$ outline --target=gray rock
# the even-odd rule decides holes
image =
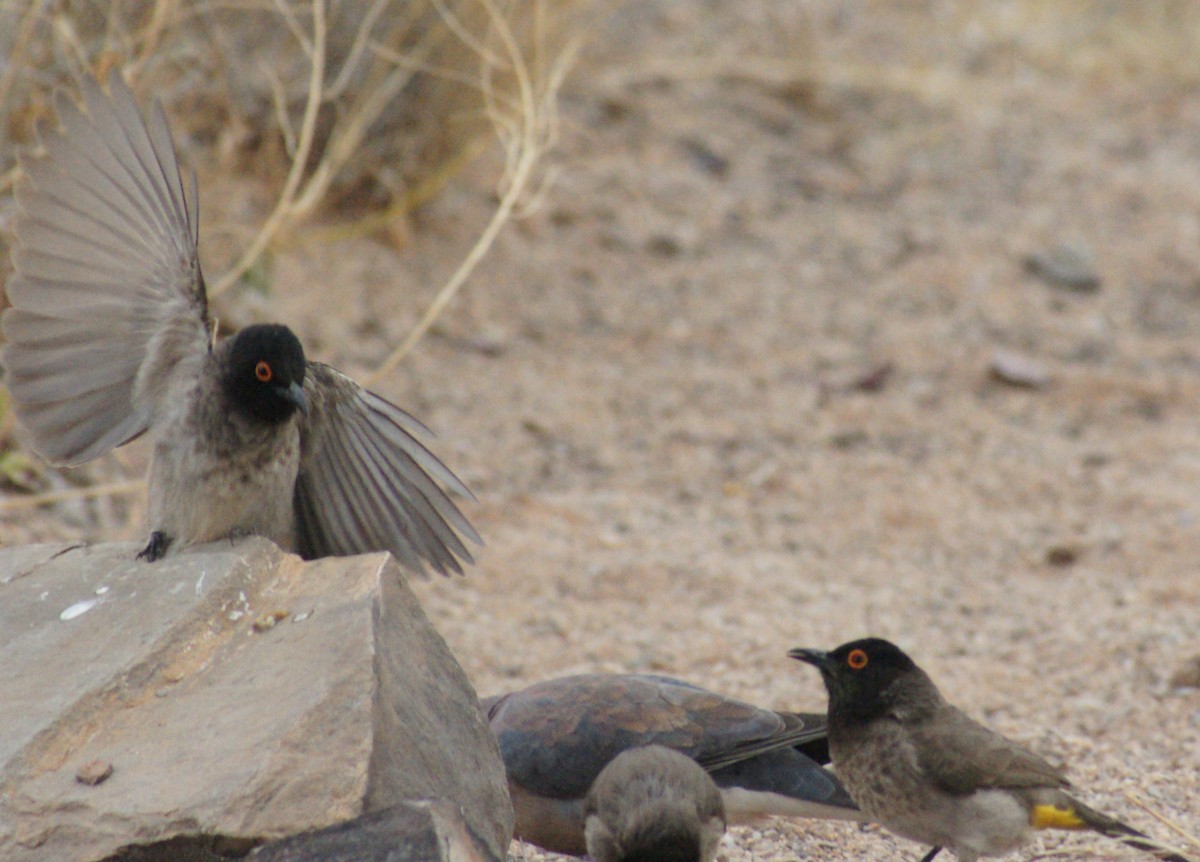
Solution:
[[[409,802],[360,817],[345,824],[285,839],[257,848],[250,856],[251,862],[501,862],[472,831],[457,808],[448,802],[439,800]]]
[[[993,352],[989,367],[990,376],[998,381],[1017,388],[1036,389],[1043,389],[1051,383],[1051,376],[1045,365],[1038,360],[1026,355],[1005,349],[998,349]]]
[[[1051,285],[1083,293],[1093,293],[1100,289],[1102,281],[1096,269],[1095,257],[1090,247],[1082,242],[1064,242],[1047,249],[1029,254],[1024,261],[1026,269]]]
[[[241,847],[351,820],[360,814],[422,797],[452,800],[493,852],[501,856],[511,836],[512,818],[502,763],[472,688],[440,636],[429,623],[398,566],[385,554],[304,562],[260,538],[202,546],[151,564],[134,561],[137,545],[41,546],[0,550],[0,798],[0,860],[100,860],[126,847],[202,837]],[[110,777],[93,786],[76,779],[95,760],[112,766]]]

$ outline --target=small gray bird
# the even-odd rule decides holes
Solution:
[[[585,833],[588,856],[596,862],[712,862],[726,828],[725,810],[720,792],[713,780],[698,763],[685,755],[658,744],[625,750],[604,768],[592,786],[584,805]]]
[[[930,677],[896,646],[882,639],[870,638],[847,643],[830,652],[812,649],[793,649],[787,655],[818,667],[829,694],[828,717],[829,742],[834,768],[864,812],[895,834],[934,847],[922,860],[930,862],[944,846],[964,862],[1010,853],[1030,839],[1035,829],[1092,830],[1173,862],[1188,862],[1187,858],[1123,823],[1088,807],[1065,792],[1070,785],[1062,771],[1028,750],[976,722],[944,699]]]
[[[720,789],[731,822],[743,822],[767,815],[865,820],[836,777],[817,763],[828,760],[823,716],[774,712],[731,699],[672,678],[638,674],[591,674],[554,679],[482,701],[504,761],[516,818],[516,837],[555,852],[581,856],[586,850],[583,813],[586,796],[603,769],[625,750],[656,744],[684,753],[709,772]]]
[[[77,466],[150,431],[154,443],[149,485],[150,541],[138,557],[158,560],[170,547],[259,533],[308,558],[387,550],[410,569],[462,572],[460,561],[473,561],[462,539],[481,540],[441,486],[467,498],[471,492],[415,437],[426,430],[407,413],[328,366],[306,360],[300,341],[285,325],[253,325],[215,346],[197,252],[199,237],[195,176],[186,198],[166,117],[156,104],[145,122],[128,88],[114,72],[107,97],[94,80],[83,81],[84,111],[60,95],[56,106],[61,128],[42,135],[44,153],[22,158],[23,176],[17,187],[15,274],[7,287],[11,306],[3,314],[5,379],[18,417],[35,449],[53,463]]]

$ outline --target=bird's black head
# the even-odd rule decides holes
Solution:
[[[868,721],[893,710],[899,700],[908,696],[912,687],[923,688],[929,679],[904,652],[888,641],[877,638],[867,638],[846,643],[830,652],[800,648],[789,651],[788,656],[813,665],[819,669],[829,694],[829,725]]]
[[[307,413],[307,402],[304,395],[303,386],[307,364],[301,344],[292,331],[285,326],[273,324],[262,324],[245,327],[234,336],[221,364],[222,386],[233,407],[248,417],[266,423],[278,423],[290,418],[297,409]]]
[[[639,835],[630,840],[629,846],[622,849],[618,862],[703,862],[701,842],[698,834],[692,830],[680,830],[672,833],[669,828],[664,828],[655,835]]]
[[[623,825],[616,837],[616,853],[601,853],[600,856],[608,855],[616,862],[703,862],[702,825],[694,807],[677,800],[651,800],[634,812],[631,820]]]

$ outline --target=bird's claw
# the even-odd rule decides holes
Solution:
[[[144,559],[148,562],[154,562],[162,558],[165,554],[172,540],[165,533],[156,530],[152,532],[148,543],[144,549],[137,554],[136,559]]]

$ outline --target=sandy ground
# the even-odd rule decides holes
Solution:
[[[468,512],[488,542],[468,577],[417,585],[427,609],[483,695],[561,674],[598,670],[666,672],[767,707],[821,708],[825,697],[816,673],[784,657],[790,646],[830,646],[870,633],[897,640],[968,711],[1055,761],[1068,763],[1085,799],[1165,839],[1172,835],[1133,799],[1200,833],[1200,691],[1169,684],[1200,647],[1200,88],[1175,65],[1180,32],[1164,21],[1072,15],[1088,4],[970,3],[978,19],[944,4],[653,1],[605,17],[563,96],[559,180],[538,212],[509,229],[437,330],[381,389],[438,431],[437,448],[479,496]],[[421,215],[413,247],[399,252],[367,239],[290,251],[277,259],[269,316],[296,325],[313,355],[355,373],[371,369],[404,334],[490,214],[494,164],[477,165]],[[924,849],[856,825],[778,821],[730,831],[722,860],[918,860]],[[63,506],[56,511],[3,516],[12,540],[112,533],[111,519]],[[1066,245],[1081,247],[1100,288],[1073,291],[1030,271],[1026,259]],[[1077,835],[1036,845],[1022,857],[1133,858],[1132,852]],[[995,350],[1013,350],[1049,377],[1041,389],[1008,385],[989,375]],[[139,463],[137,451],[96,469],[98,477],[123,475]],[[513,858],[550,858],[515,844]]]

